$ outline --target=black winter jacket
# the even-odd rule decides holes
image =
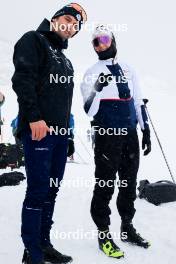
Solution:
[[[73,82],[73,78],[68,78],[68,76],[73,76],[73,68],[71,63],[62,52],[62,50],[67,48],[68,44],[68,40],[64,41],[54,32],[50,30],[50,22],[45,18],[39,27],[36,31],[31,31],[24,34],[15,46],[13,60],[15,68],[14,74],[12,78],[13,89],[17,95],[19,106],[19,117],[17,133],[19,135],[22,130],[28,127],[29,129],[29,123],[41,120],[44,120],[48,126],[57,126],[60,128],[68,128],[71,108],[74,83]],[[53,74],[54,78],[64,76],[65,79],[56,83],[54,79],[50,80],[50,74]]]

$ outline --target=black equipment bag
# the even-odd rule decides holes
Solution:
[[[16,168],[20,168],[18,167],[24,166],[24,157],[23,148],[21,144],[7,144],[1,143],[0,146],[0,169],[3,169],[7,167]]]
[[[14,171],[15,172],[4,173],[1,175],[0,176],[0,187],[5,186],[12,186],[19,185],[21,181],[23,181],[25,178],[24,174],[20,172]]]
[[[147,180],[144,180],[140,181],[138,189],[139,191],[139,198],[143,198],[147,200],[149,202],[155,205],[159,205],[163,203],[166,203],[176,201],[176,184],[170,181],[165,180],[156,182],[157,183],[151,183]]]

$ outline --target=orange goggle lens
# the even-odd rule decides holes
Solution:
[[[74,9],[80,13],[83,19],[84,24],[87,20],[87,13],[86,12],[79,4],[75,3],[72,3],[68,5],[74,8]]]

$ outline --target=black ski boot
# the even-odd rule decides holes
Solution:
[[[123,223],[122,221],[121,228],[121,240],[124,242],[128,242],[135,245],[145,248],[147,248],[151,246],[150,242],[149,242],[140,236],[140,234],[136,232],[136,229],[134,228],[132,223]]]
[[[24,251],[24,252],[22,260],[22,263],[27,264],[33,264],[29,253],[26,248]],[[36,263],[39,264],[45,264],[45,262],[43,261],[38,262],[40,263]]]
[[[65,255],[64,255],[59,252],[51,245],[52,246],[48,246],[43,248],[42,249],[44,256],[44,261],[47,263],[48,262],[52,264],[62,264],[71,263],[73,261],[72,257]]]
[[[124,257],[124,252],[120,250],[120,248],[115,244],[109,231],[98,231],[98,241],[100,250],[103,251],[104,254],[109,257],[114,258],[120,259],[120,258]]]

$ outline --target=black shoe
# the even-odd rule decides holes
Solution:
[[[49,246],[48,247],[42,248],[42,249],[44,256],[44,261],[57,264],[62,264],[71,263],[73,261],[72,257],[65,255],[62,254],[55,249],[53,248],[55,247]]]
[[[104,254],[109,257],[114,258],[120,259],[120,258],[124,257],[124,252],[120,250],[120,249],[114,242],[109,231],[103,231],[105,232],[99,231],[98,234],[98,241],[100,250],[103,251]]]
[[[24,251],[24,252],[22,260],[22,263],[27,264],[33,264],[29,253],[26,248]],[[45,262],[43,261],[41,261],[36,264],[45,264]]]
[[[124,242],[128,242],[141,247],[146,248],[150,247],[151,246],[150,242],[149,242],[143,238],[142,238],[140,234],[136,232],[136,229],[134,228],[132,223],[122,223],[121,226],[121,240]]]

